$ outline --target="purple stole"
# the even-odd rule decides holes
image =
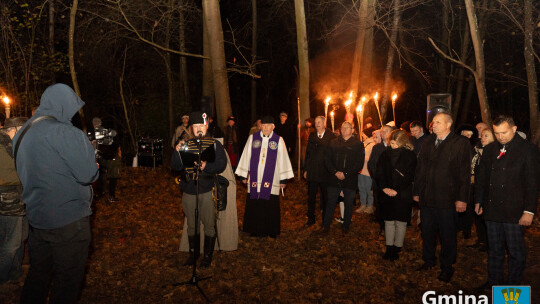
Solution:
[[[257,132],[253,134],[251,149],[250,170],[250,199],[260,199],[269,200],[270,198],[278,151],[280,137],[275,133],[269,138],[267,152],[261,186],[260,188],[260,192],[257,192],[257,181],[259,164],[262,142],[261,132]]]

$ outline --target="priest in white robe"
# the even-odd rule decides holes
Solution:
[[[262,130],[249,136],[235,173],[242,178],[248,189],[243,226],[243,231],[249,233],[253,236],[269,236],[275,238],[280,232],[280,205],[279,196],[285,188],[288,180],[294,177],[293,171],[284,140],[274,132],[274,120],[270,115],[261,119]]]

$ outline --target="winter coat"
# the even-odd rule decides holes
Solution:
[[[525,211],[537,214],[537,206],[540,182],[540,154],[538,147],[527,141],[516,134],[512,140],[505,145],[506,153],[498,159],[502,145],[498,142],[494,142],[484,147],[479,167],[475,171],[475,201],[482,205],[485,220],[491,221],[517,224]]]
[[[308,140],[306,151],[305,165],[305,169],[307,173],[307,180],[315,182],[328,182],[329,174],[324,165],[324,160],[325,150],[328,146],[331,140],[335,139],[335,136],[330,130],[326,129],[322,138],[318,138],[317,131],[310,133]]]
[[[287,152],[290,148],[291,152],[289,154],[295,151],[297,136],[296,126],[294,124],[290,124],[288,119],[285,123],[286,124],[281,124],[281,122],[278,122],[275,126],[274,132],[283,138],[287,148]]]
[[[40,104],[33,117],[20,129],[23,130],[38,117],[48,115],[53,116],[55,120],[50,119],[39,121],[28,130],[21,141],[16,159],[17,163],[17,171],[24,189],[22,199],[26,205],[27,217],[31,226],[40,229],[52,229],[59,228],[76,221],[91,214],[91,203],[93,195],[91,185],[98,177],[98,171],[93,148],[86,134],[72,125],[71,118],[85,104],[71,88],[63,84],[55,84],[46,89],[41,98]],[[22,132],[18,131],[12,142],[14,146]]]
[[[382,219],[392,221],[394,220],[406,222],[410,220],[412,204],[412,190],[416,164],[416,156],[413,151],[403,148],[393,149],[389,148],[382,153],[378,160],[374,178],[377,182],[378,188],[376,191],[378,205],[380,210],[380,215]],[[384,187],[395,190],[398,194],[394,197],[390,197],[383,192]],[[394,165],[391,159],[393,153],[397,154],[397,160]]]
[[[469,140],[465,137],[451,132],[447,136],[435,149],[436,134],[430,135],[425,139],[418,157],[414,183],[414,195],[420,196],[420,205],[423,206],[439,208],[450,208],[455,209],[455,201],[469,202],[470,181],[471,151]]]
[[[340,136],[330,141],[330,145],[326,148],[325,157],[325,165],[327,170],[330,175],[328,179],[328,185],[334,187],[356,190],[358,186],[358,172],[363,168],[365,153],[363,143],[354,136],[351,136],[346,142],[342,136]],[[334,175],[339,171],[343,172],[345,176],[345,180],[340,180]]]

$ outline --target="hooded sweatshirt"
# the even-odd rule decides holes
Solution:
[[[71,88],[63,84],[56,84],[47,88],[41,98],[40,105],[31,119],[23,126],[21,130],[37,118],[46,115],[53,116],[56,120],[49,119],[40,121],[33,125],[26,133],[21,141],[16,158],[17,171],[23,187],[22,199],[26,205],[27,217],[31,226],[40,229],[53,229],[62,227],[78,220],[91,214],[91,201],[93,197],[91,183],[97,179],[98,171],[93,148],[87,136],[79,129],[72,125],[71,118],[85,104]],[[22,131],[15,135],[12,142],[14,148]]]

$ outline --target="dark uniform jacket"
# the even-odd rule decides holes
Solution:
[[[328,179],[328,185],[334,187],[351,189],[355,190],[358,186],[358,173],[362,168],[364,164],[365,150],[362,142],[358,140],[355,136],[351,136],[346,142],[342,136],[340,136],[330,141],[330,145],[326,148],[325,157],[325,166],[330,175]],[[334,174],[339,171],[343,172],[345,176],[345,180],[339,180]]]
[[[205,138],[202,140],[209,140],[214,141],[215,153],[215,158],[213,162],[207,162],[204,169],[199,176],[199,194],[205,193],[211,191],[214,185],[214,175],[221,173],[225,170],[227,163],[227,159],[224,148],[220,142],[209,138]],[[171,168],[178,171],[182,171],[184,176],[191,175],[189,179],[182,179],[180,182],[180,186],[183,192],[193,195],[197,195],[197,182],[192,181],[193,175],[189,174],[184,174],[188,171],[192,172],[194,168],[186,168],[183,163],[179,152],[174,149],[171,159]]]
[[[325,149],[329,145],[330,141],[336,137],[330,130],[326,129],[322,138],[318,137],[317,131],[311,132],[309,136],[306,150],[305,165],[305,169],[307,172],[307,180],[317,182],[327,182],[329,175],[324,165],[324,161]]]
[[[406,222],[410,220],[412,204],[413,204],[412,195],[412,188],[417,160],[414,152],[403,147],[396,149],[386,149],[379,158],[374,179],[376,180],[378,187],[377,191],[380,214],[384,220],[394,221],[393,220]],[[397,195],[393,197],[387,195],[381,190],[385,188],[389,188],[396,191]],[[396,158],[395,163],[391,162],[393,157]]]
[[[540,179],[539,151],[537,147],[516,134],[512,140],[506,144],[506,154],[497,159],[503,146],[498,142],[491,143],[484,148],[480,164],[475,173],[475,201],[481,204],[485,220],[497,222],[518,223],[524,211],[536,213],[537,209],[538,194]]]
[[[441,208],[455,208],[455,201],[461,201],[466,203],[469,201],[470,181],[471,152],[469,140],[465,137],[451,132],[435,149],[436,134],[431,134],[425,139],[418,157],[418,161],[415,176],[414,187],[413,194],[420,196],[420,205],[423,206]]]

